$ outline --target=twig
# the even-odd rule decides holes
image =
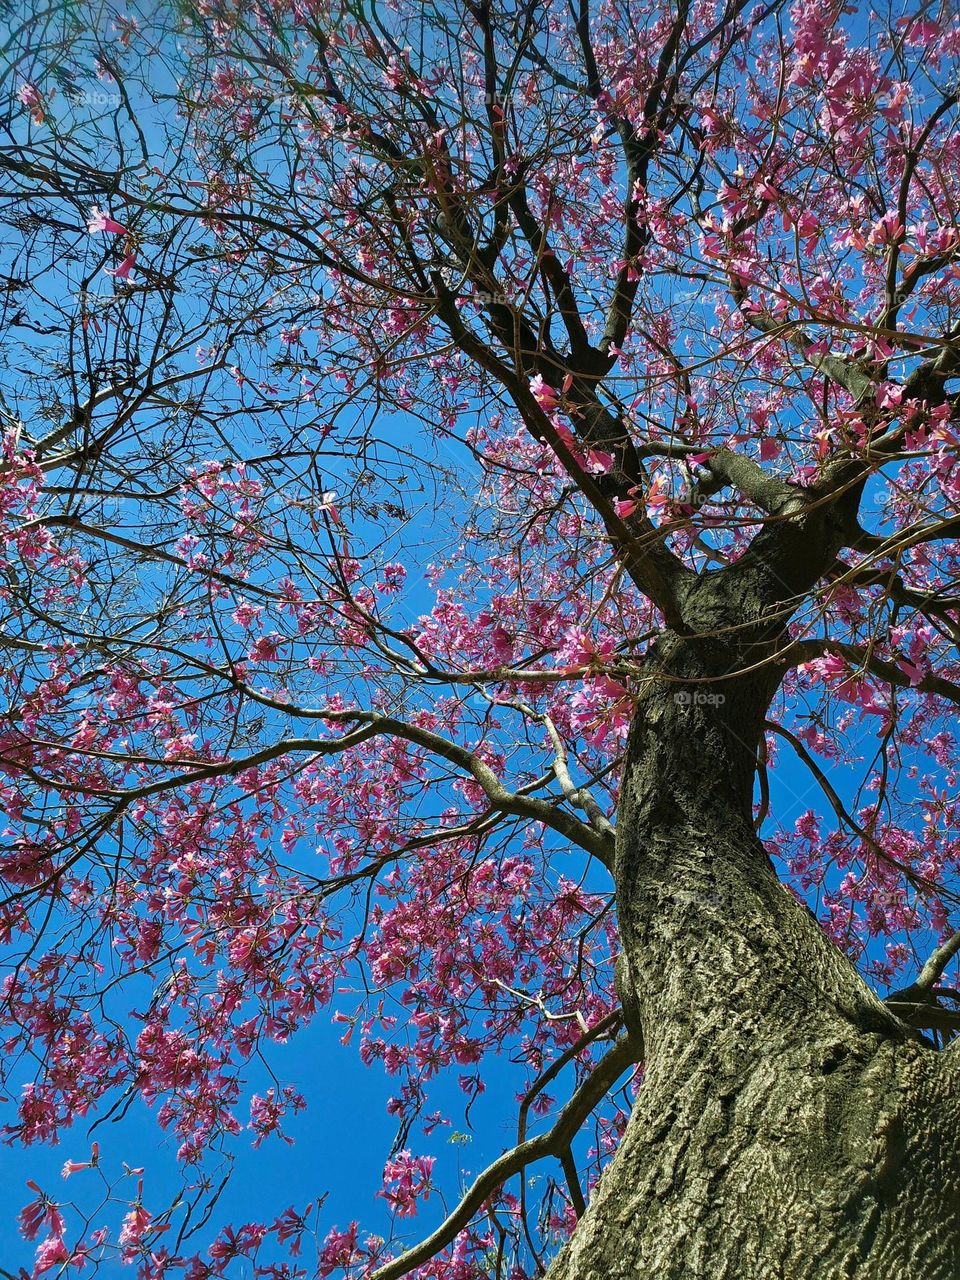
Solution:
[[[444,1222],[427,1238],[373,1273],[370,1280],[397,1280],[433,1257],[453,1241],[477,1211],[505,1182],[533,1162],[551,1156],[562,1160],[573,1138],[587,1117],[623,1072],[638,1060],[638,1047],[635,1040],[625,1035],[618,1039],[576,1091],[549,1132],[520,1144],[502,1155],[479,1176]]]

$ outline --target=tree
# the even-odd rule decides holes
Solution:
[[[35,1274],[119,1254],[147,1275],[224,1275],[243,1257],[275,1276],[296,1274],[307,1210],[196,1243],[211,1207],[202,1161],[237,1133],[246,1062],[329,1006],[342,974],[363,974],[368,994],[342,1018],[396,1078],[399,1136],[383,1189],[400,1225],[433,1186],[433,1159],[415,1151],[431,1079],[460,1063],[468,1100],[482,1087],[485,1055],[511,1046],[529,1071],[517,1139],[420,1245],[333,1228],[318,1244],[317,1274],[594,1277],[953,1276],[960,1265],[958,997],[945,976],[958,950],[954,706],[960,703],[958,638],[960,161],[956,82],[960,24],[924,2],[902,17],[831,5],[599,3],[322,0],[114,11],[87,1],[10,23],[4,214],[18,232],[7,273],[3,760],[6,1071],[36,1058],[8,1134],[28,1144],[141,1096],[178,1135],[190,1197],[164,1214],[130,1199],[120,1233],[78,1234],[40,1187],[22,1219],[39,1244]],[[257,1143],[303,1100],[280,1083],[249,1101]],[[801,768],[819,796],[794,822],[778,823],[778,776]],[[535,1161],[557,1170],[539,1207],[525,1182]],[[562,1104],[546,1092],[568,1067],[574,1085]],[[609,1099],[633,1070],[633,1108]]]

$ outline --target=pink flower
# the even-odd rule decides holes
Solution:
[[[408,1150],[402,1150],[392,1159],[388,1160],[384,1170],[384,1184],[394,1184],[378,1193],[385,1198],[398,1217],[411,1217],[416,1215],[418,1198],[428,1199],[432,1188],[431,1175],[435,1159],[428,1156],[412,1156]]]
[[[128,253],[119,267],[112,269],[107,269],[105,273],[112,276],[116,279],[127,279],[131,269],[134,265],[136,261],[136,253],[132,251]]]
[[[70,1255],[61,1236],[51,1235],[41,1243],[36,1251],[33,1276],[38,1277],[58,1265],[70,1261]]]
[[[342,524],[335,502],[337,495],[336,491],[326,491],[321,493],[318,508],[319,511],[327,513],[335,524]]]
[[[877,404],[882,408],[895,409],[901,405],[903,398],[903,387],[890,382],[883,382],[878,388],[876,394]]]
[[[632,515],[636,509],[638,504],[635,500],[625,499],[616,499],[614,502],[614,510],[619,518],[625,519]]]
[[[897,213],[891,211],[881,217],[873,226],[867,237],[867,245],[880,245],[896,243],[903,237],[904,229]]]
[[[838,677],[847,677],[848,673],[847,666],[842,657],[834,654],[828,654],[801,665],[800,670],[809,674],[815,681],[832,680]]]
[[[557,393],[556,389],[545,383],[541,375],[537,374],[530,381],[530,389],[538,404],[545,413],[551,413],[557,409],[558,405]]]
[[[293,1207],[288,1208],[275,1222],[272,1229],[276,1231],[278,1243],[282,1244],[287,1240],[292,1238],[294,1243],[291,1247],[291,1253],[299,1254],[299,1237],[306,1228],[306,1217],[312,1206],[308,1205],[302,1213],[297,1213]]]
[[[43,1195],[36,1183],[28,1181],[26,1186],[37,1194],[37,1199],[25,1206],[18,1216],[18,1224],[22,1235],[28,1240],[34,1240],[45,1222],[54,1236],[62,1236],[64,1229],[64,1222],[56,1204]]]
[[[775,183],[768,179],[758,175],[756,182],[756,189],[757,193],[761,198],[770,202],[776,202],[779,198],[781,193]]]
[[[771,461],[777,457],[780,451],[780,443],[775,437],[767,436],[761,440],[759,450],[759,456],[762,461]]]
[[[358,1223],[352,1222],[346,1231],[342,1232],[333,1227],[325,1238],[319,1257],[320,1274],[325,1277],[330,1275],[334,1269],[351,1267],[360,1261],[361,1255],[358,1242]]]
[[[238,625],[248,629],[256,624],[259,620],[262,613],[262,608],[247,602],[241,602],[233,612],[232,618]]]
[[[118,1242],[122,1251],[121,1256],[124,1261],[131,1261],[136,1252],[143,1248],[146,1238],[150,1235],[157,1235],[169,1229],[169,1224],[155,1223],[151,1214],[139,1201],[134,1203],[122,1222]]]
[[[670,500],[670,496],[666,489],[666,482],[662,476],[657,476],[651,485],[646,497],[646,503],[648,512],[655,510],[668,504]]]
[[[890,96],[885,105],[879,108],[881,114],[888,120],[895,121],[903,116],[905,107],[910,100],[911,88],[909,82],[901,81],[894,84],[890,92]]]
[[[921,47],[934,44],[941,35],[941,28],[936,22],[921,19],[913,20],[909,18],[904,18],[899,21],[898,25],[908,24],[904,36],[905,42],[915,47]]]
[[[19,102],[30,110],[34,123],[39,124],[44,122],[43,100],[39,90],[32,83],[26,83],[21,86],[16,95]]]
[[[263,636],[257,639],[251,647],[248,654],[249,660],[256,663],[276,661],[279,656],[280,650],[284,642],[283,637],[275,633],[268,636]]]
[[[590,450],[588,456],[589,470],[595,474],[604,474],[609,472],[613,465],[614,461],[613,455],[607,452],[599,450]]]
[[[580,457],[577,447],[577,443],[570,429],[564,424],[561,423],[554,426],[558,437],[565,447],[576,456]]]
[[[87,227],[88,233],[105,232],[124,235],[128,233],[128,229],[121,224],[102,212],[97,206],[93,206],[90,212]]]
[[[804,253],[812,254],[816,246],[820,233],[819,223],[815,215],[809,211],[804,211],[797,221],[797,230],[800,236],[804,241]]]
[[[908,677],[912,687],[916,687],[924,677],[925,673],[923,669],[915,663],[904,657],[897,658],[897,661],[899,666]]]
[[[25,83],[17,92],[17,98],[21,104],[31,108],[39,106],[42,101],[40,93],[35,86],[29,83]]]

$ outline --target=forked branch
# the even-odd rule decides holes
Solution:
[[[589,1115],[627,1068],[639,1060],[639,1047],[634,1039],[626,1035],[620,1037],[600,1060],[563,1109],[552,1129],[545,1134],[521,1143],[502,1155],[482,1172],[443,1223],[427,1238],[373,1273],[370,1280],[397,1280],[433,1257],[448,1246],[489,1198],[509,1179],[534,1162],[551,1156],[563,1162],[576,1134]]]

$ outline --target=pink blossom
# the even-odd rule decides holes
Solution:
[[[544,381],[541,375],[537,374],[530,381],[530,389],[538,404],[545,413],[552,413],[558,408],[558,394],[556,390]]]
[[[905,25],[904,38],[907,43],[915,46],[924,47],[933,45],[941,35],[942,29],[937,22],[926,19],[913,19],[909,18],[900,19],[899,25]]]
[[[131,250],[125,257],[119,267],[111,269],[107,269],[105,273],[112,276],[116,279],[127,279],[136,261],[136,253]]]
[[[335,524],[341,524],[342,522],[335,501],[338,495],[334,490],[321,493],[317,509],[322,512],[326,512]]]
[[[41,105],[42,99],[38,90],[32,83],[24,83],[17,92],[17,98],[20,103],[31,108],[37,107]]]
[[[900,657],[897,661],[898,665],[904,672],[908,676],[911,686],[917,686],[924,677],[925,673],[923,669],[917,664],[904,657]]]
[[[60,1264],[70,1262],[70,1254],[61,1235],[51,1235],[44,1240],[37,1249],[35,1257],[33,1276],[35,1278],[51,1270]]]
[[[606,451],[591,449],[587,453],[588,469],[595,474],[605,474],[609,472],[613,466],[614,462],[614,456]]]
[[[104,232],[123,235],[128,234],[128,229],[120,223],[101,211],[98,206],[93,206],[90,212],[87,227],[88,233]]]
[[[152,1216],[138,1200],[123,1218],[118,1240],[123,1260],[130,1260],[143,1248],[148,1236],[156,1235],[169,1229],[169,1223],[155,1223]]]
[[[892,409],[899,407],[903,399],[903,390],[902,386],[889,382],[884,382],[878,388],[876,394],[877,403],[880,407]]]
[[[248,629],[256,625],[262,616],[263,610],[261,606],[254,605],[248,602],[241,602],[232,613],[233,621],[243,628]]]
[[[654,511],[667,505],[670,501],[670,494],[667,487],[667,481],[661,476],[657,476],[653,482],[646,496],[646,505],[649,511]]]
[[[66,1179],[74,1173],[94,1167],[99,1163],[99,1143],[93,1142],[91,1150],[91,1155],[89,1160],[85,1162],[78,1162],[71,1160],[66,1161],[61,1171],[62,1177]]]
[[[875,223],[867,237],[867,245],[885,245],[898,242],[903,236],[904,229],[897,212],[888,212]]]
[[[416,1216],[418,1198],[428,1199],[431,1188],[431,1174],[436,1159],[428,1156],[412,1156],[408,1150],[403,1150],[387,1162],[384,1169],[385,1189],[380,1193],[400,1218]]]
[[[762,461],[771,461],[777,458],[780,452],[780,444],[776,437],[767,435],[761,440],[759,448],[759,456]]]
[[[35,124],[42,124],[45,118],[43,106],[43,98],[36,86],[31,83],[24,83],[17,92],[17,98],[19,102],[30,110],[31,116]]]
[[[259,637],[250,648],[248,655],[250,661],[259,663],[276,661],[285,642],[282,636],[276,633],[265,636]]]
[[[48,1225],[52,1236],[62,1236],[65,1229],[62,1216],[57,1205],[42,1193],[36,1183],[28,1180],[27,1187],[37,1193],[37,1198],[22,1209],[18,1217],[18,1224],[22,1235],[28,1240],[35,1239],[42,1225]]]
[[[323,1242],[319,1257],[320,1276],[327,1277],[336,1269],[348,1269],[358,1264],[362,1257],[358,1241],[359,1227],[358,1222],[352,1222],[346,1231],[340,1231],[334,1228],[329,1231]]]

